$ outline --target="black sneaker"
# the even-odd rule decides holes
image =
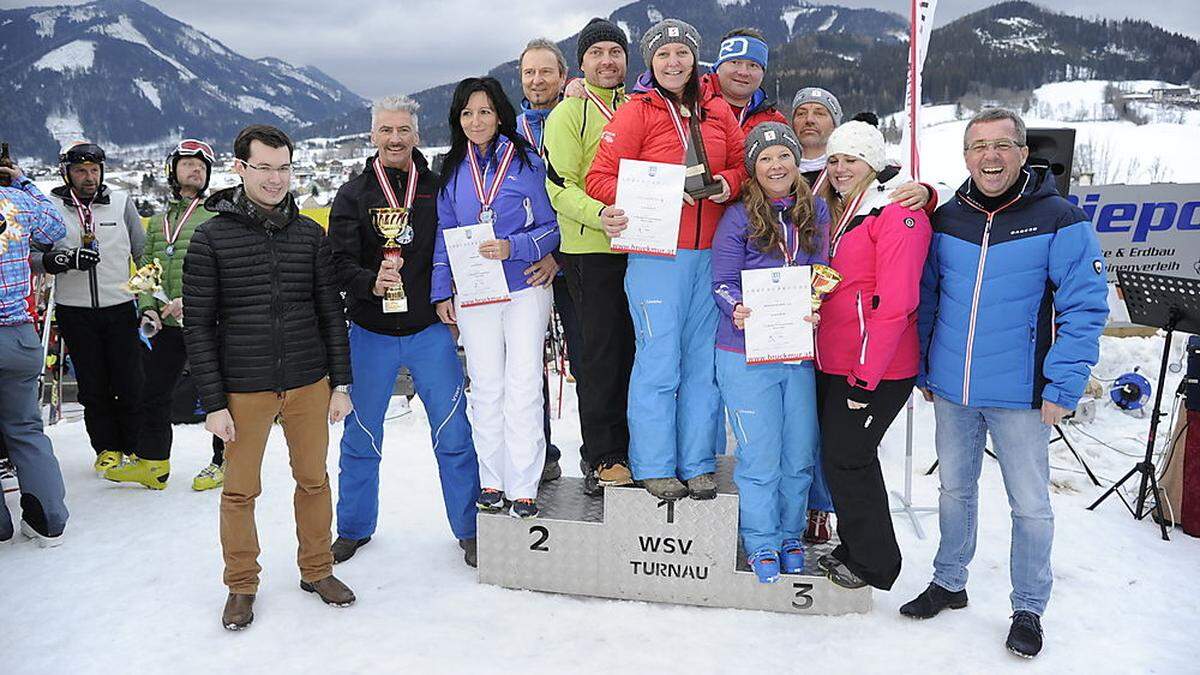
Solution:
[[[539,513],[538,507],[534,499],[517,499],[512,502],[510,511],[510,515],[516,518],[528,519],[537,517]]]
[[[458,540],[459,546],[464,552],[464,561],[466,565],[473,568],[477,568],[477,541],[475,537],[468,539],[462,539]]]
[[[353,557],[357,550],[368,543],[372,537],[368,537],[361,539],[352,539],[339,536],[331,546],[334,565],[343,562]]]
[[[948,590],[935,583],[930,583],[926,590],[919,594],[916,598],[900,607],[899,611],[902,615],[916,619],[928,619],[934,617],[944,609],[961,609],[967,607],[968,599],[965,589],[956,592]]]
[[[851,590],[862,588],[868,585],[864,580],[859,577],[842,562],[831,554],[827,554],[818,558],[817,565],[835,585]]]
[[[1016,611],[1012,616],[1012,624],[1006,642],[1007,649],[1014,654],[1023,658],[1032,659],[1040,652],[1043,644],[1043,635],[1039,616],[1031,611]]]
[[[550,482],[556,480],[562,476],[562,470],[558,460],[550,461],[545,464],[539,481],[542,483]]]
[[[504,505],[504,495],[502,491],[491,488],[484,488],[481,492],[477,499],[476,505],[481,511],[492,512],[497,511],[502,509]]]
[[[589,466],[587,462],[581,459],[580,464],[580,468],[583,479],[583,491],[585,495],[595,497],[603,494],[603,487],[599,482],[599,478],[596,470]]]

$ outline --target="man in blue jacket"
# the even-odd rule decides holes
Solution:
[[[1099,355],[1099,338],[1107,318],[1105,265],[1098,241],[1086,215],[1059,195],[1049,174],[1024,166],[1028,157],[1025,124],[1014,112],[988,108],[971,119],[965,131],[964,154],[970,177],[950,201],[936,210],[933,221],[934,233],[924,275],[918,321],[922,355],[918,386],[935,407],[937,456],[940,462],[939,543],[932,584],[899,612],[914,618],[930,618],[945,608],[966,607],[967,566],[974,555],[977,534],[978,482],[986,436],[991,433],[1012,511],[1011,576],[1012,625],[1005,646],[1017,655],[1032,659],[1042,648],[1041,620],[1052,586],[1050,559],[1054,520],[1049,497],[1048,430],[1076,406]]]

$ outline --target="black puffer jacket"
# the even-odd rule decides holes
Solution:
[[[203,407],[210,413],[227,407],[226,393],[284,391],[315,383],[328,375],[332,386],[351,383],[348,337],[343,308],[332,275],[328,245],[321,225],[300,214],[290,194],[269,218],[248,202],[240,186],[215,193],[206,201],[205,208],[218,214],[196,228],[185,258],[183,284],[186,346]]]
[[[409,309],[402,313],[383,313],[382,299],[374,294],[373,288],[382,258],[382,237],[375,231],[371,210],[388,206],[372,165],[373,157],[367,161],[364,171],[341,187],[333,201],[329,219],[329,234],[335,277],[340,289],[345,292],[345,303],[351,320],[366,329],[379,334],[402,336],[414,334],[438,322],[434,306],[429,300],[434,246],[438,225],[436,201],[437,193],[437,176],[429,170],[425,158],[414,148],[413,165],[418,169],[418,182],[410,219],[413,230],[413,241],[402,246],[403,266],[400,271]],[[390,183],[399,201],[404,199],[408,173],[386,168]]]

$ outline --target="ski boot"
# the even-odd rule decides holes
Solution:
[[[780,578],[780,557],[778,553],[768,547],[763,547],[748,557],[748,561],[760,583],[766,584],[775,583]]]
[[[790,538],[782,541],[781,552],[781,561],[780,565],[782,573],[789,574],[802,574],[804,571],[805,559],[805,551],[803,546],[799,539],[794,538]]]
[[[118,451],[105,450],[98,454],[94,464],[94,469],[96,473],[102,475],[109,469],[119,466],[124,461],[124,457],[122,453]]]
[[[126,462],[106,470],[103,475],[105,479],[115,482],[127,482],[138,483],[155,490],[161,490],[166,489],[170,471],[169,460],[150,460],[142,459],[134,455]]]
[[[195,476],[192,483],[192,489],[196,491],[203,491],[221,487],[224,479],[224,465],[219,465],[210,463]]]

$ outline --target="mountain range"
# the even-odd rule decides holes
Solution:
[[[294,130],[334,115],[350,106],[360,110],[366,101],[315,67],[298,67],[274,58],[253,60],[240,55],[209,36],[137,0],[104,0],[76,6],[42,7],[0,11],[0,85],[7,94],[0,98],[0,137],[11,143],[15,155],[52,159],[63,145],[84,138],[104,144],[110,154],[136,153],[140,146],[167,146],[184,135],[226,140],[248,123],[263,122]]]
[[[300,139],[364,133],[370,122],[366,101],[315,67],[292,65],[276,58],[246,59],[211,37],[138,0],[101,0],[84,5],[0,10],[0,86],[9,94],[0,98],[0,139],[10,142],[16,155],[51,160],[63,144],[83,137],[105,144],[113,155],[157,154],[183,134],[229,140],[244,125],[257,121],[278,125]],[[968,94],[997,89],[1030,90],[1047,82],[1076,79],[1152,79],[1200,86],[1200,42],[1139,20],[1089,20],[1057,13],[1028,2],[1016,0],[1000,3],[958,19],[932,32],[925,77],[925,101],[946,104]],[[793,92],[806,85],[826,86],[837,94],[848,114],[865,109],[887,112],[901,109],[907,56],[907,19],[893,13],[789,0],[636,0],[608,16],[630,37],[630,81],[644,68],[636,43],[644,31],[663,17],[678,17],[694,25],[703,37],[701,61],[714,61],[722,34],[742,25],[761,29],[773,47],[764,87],[786,112]],[[422,106],[422,138],[430,146],[448,142],[446,115],[454,82],[413,93]],[[522,99],[515,59],[485,71],[500,80],[515,105]],[[559,41],[574,74],[577,34]]]

